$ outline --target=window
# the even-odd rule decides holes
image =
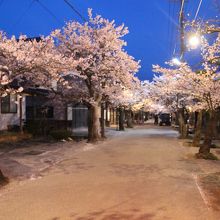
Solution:
[[[17,100],[17,96],[15,95],[9,94],[11,95],[8,95],[4,97],[1,98],[1,113],[17,113],[17,106],[16,102]]]

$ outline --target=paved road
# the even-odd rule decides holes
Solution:
[[[72,152],[72,155],[42,174],[43,177],[33,181],[29,180],[20,182],[17,186],[15,181],[5,189],[0,197],[0,220],[6,220],[112,220],[209,220],[220,219],[214,216],[203,195],[196,180],[196,175],[202,171],[194,160],[188,158],[186,148],[182,147],[180,141],[176,138],[178,133],[168,128],[163,128],[148,126],[116,133],[112,131],[109,133],[110,139],[97,145],[90,145],[88,144],[77,151]]]

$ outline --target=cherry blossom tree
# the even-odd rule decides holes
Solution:
[[[187,21],[184,23],[184,27],[188,34],[192,36],[192,34],[199,36],[209,34],[215,33],[219,33],[220,31],[219,23],[219,19],[213,19],[205,20],[205,21],[202,19],[198,19],[195,21],[196,20],[191,21]]]
[[[154,114],[158,114],[161,112],[167,112],[171,111],[167,108],[171,108],[173,111],[172,106],[173,105],[167,105],[168,93],[164,96],[165,95],[160,93],[165,91],[162,88],[168,84],[164,82],[166,81],[160,78],[164,78],[164,76],[159,76],[161,77],[154,76],[153,80],[152,82],[147,81],[147,80],[142,82],[141,85],[141,98],[139,103],[137,104],[140,105],[140,104],[143,106],[144,110]],[[164,84],[163,86],[158,84],[159,82]]]
[[[65,58],[57,51],[53,39],[50,37],[42,37],[39,39],[30,39],[25,36],[20,36],[18,40],[13,36],[9,39],[2,31],[0,34],[0,97],[8,96],[6,95],[11,94],[21,94],[17,97],[20,99],[18,102],[19,103],[22,98],[22,93],[25,88],[39,86],[46,88],[52,88],[51,84],[51,80],[64,80],[58,73],[65,70],[65,66],[66,62]],[[3,175],[0,170],[0,180],[7,180]],[[22,121],[20,116],[20,126],[22,132]],[[72,66],[74,63],[72,61]]]
[[[119,115],[119,130],[121,131],[125,130],[124,125],[124,121],[126,115],[127,123],[127,127],[129,128],[133,128],[133,120],[132,115],[133,117],[133,112],[139,110],[142,106],[142,105],[138,107],[138,105],[141,101],[141,91],[140,82],[138,81],[134,81],[133,84],[133,86],[129,88],[122,88],[124,89],[119,92],[119,91],[113,95],[111,97],[111,103],[116,107],[118,107]]]
[[[206,128],[204,142],[200,147],[199,152],[197,155],[199,157],[206,158],[210,154],[210,150],[212,142],[214,135],[213,131],[215,130],[216,112],[220,105],[220,82],[218,77],[219,75],[219,64],[218,64],[220,56],[220,33],[214,42],[215,43],[209,44],[205,38],[202,38],[201,46],[202,48],[202,63],[200,71],[195,71],[186,63],[182,63],[178,68],[174,68],[171,66],[167,68],[163,68],[159,66],[154,66],[154,71],[162,74],[162,76],[158,77],[154,83],[156,87],[157,92],[166,98],[165,99],[159,98],[165,105],[164,100],[168,101],[169,97],[171,101],[167,103],[167,106],[173,106],[173,104],[177,106],[181,100],[175,103],[175,94],[178,94],[185,106],[187,106],[195,110],[199,111],[203,110],[208,113],[209,117]],[[201,120],[200,121],[200,128],[201,126]],[[201,119],[201,113],[199,118]]]
[[[22,35],[17,40],[15,37],[7,38],[5,34],[1,33],[0,38],[0,59],[1,63],[0,68],[0,86],[1,96],[11,92],[21,92],[23,88],[22,87],[38,86],[51,87],[51,81],[54,80],[58,81],[60,80],[64,80],[59,73],[66,70],[65,65],[67,65],[66,60],[63,55],[58,52],[54,43],[53,39],[50,37],[43,37],[43,36],[38,39],[32,39]],[[13,87],[13,82],[16,82],[17,86],[21,85],[16,91],[16,86]],[[72,66],[77,62],[72,60]]]
[[[136,79],[134,75],[139,70],[139,63],[134,60],[124,49],[126,42],[122,39],[128,32],[127,28],[124,25],[116,26],[114,22],[103,18],[98,15],[94,17],[92,15],[92,11],[89,9],[89,21],[82,24],[78,22],[69,22],[64,26],[62,30],[55,30],[52,35],[57,43],[59,52],[64,55],[68,59],[73,59],[78,61],[77,67],[74,69],[70,66],[70,71],[76,72],[81,79],[82,86],[86,86],[86,90],[82,98],[84,102],[88,103],[90,110],[89,133],[89,141],[96,141],[100,139],[99,107],[104,97],[111,97],[112,94],[117,93],[117,90],[130,85]]]
[[[153,66],[153,71],[154,71],[163,75],[153,77],[153,81],[149,86],[149,90],[150,96],[153,101],[156,105],[157,106],[164,106],[163,108],[168,112],[172,112],[176,114],[175,120],[178,120],[180,134],[180,138],[186,138],[187,134],[186,117],[184,113],[187,111],[187,107],[189,99],[180,88],[178,85],[179,85],[179,79],[180,81],[179,73],[176,69],[171,67],[169,68],[163,68],[157,65]]]
[[[198,92],[195,94],[198,99],[202,108],[208,112],[209,118],[207,123],[203,145],[200,146],[199,153],[196,155],[199,157],[206,158],[210,153],[210,149],[212,144],[212,140],[215,135],[214,131],[216,130],[216,112],[220,105],[220,84],[219,75],[220,67],[219,69],[220,51],[220,32],[217,37],[214,42],[215,43],[209,44],[205,38],[202,39],[202,49],[203,65],[202,63],[203,70],[198,72],[194,78],[194,82],[196,78],[196,85],[198,86],[193,89]]]

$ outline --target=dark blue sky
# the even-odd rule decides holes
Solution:
[[[178,56],[178,35],[177,31],[178,13],[180,7],[180,3],[172,3],[175,1],[163,0],[69,0],[86,18],[87,14],[87,8],[93,8],[93,12],[111,20],[114,19],[117,24],[125,23],[128,27],[130,32],[126,39],[128,43],[127,49],[130,54],[134,56],[137,60],[141,60],[141,69],[137,76],[142,80],[147,79],[151,79],[153,75],[152,70],[152,64],[159,64],[163,65],[164,62],[172,58],[175,50]],[[7,33],[9,36],[14,35],[18,36],[21,33],[29,36],[48,35],[53,29],[61,27],[65,21],[72,20],[76,20],[81,21],[79,17],[67,6],[63,0],[41,0],[37,1],[27,0],[0,0],[0,29]],[[202,19],[215,18],[220,12],[217,8],[215,2],[219,3],[220,0],[203,0],[199,14]],[[188,0],[185,9],[185,14],[191,14],[187,17],[192,18],[195,14],[200,0]],[[199,51],[195,52],[191,56],[197,56]]]

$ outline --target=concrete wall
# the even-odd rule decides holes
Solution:
[[[6,126],[11,125],[19,125],[19,124],[20,107],[18,103],[17,109],[17,113],[1,113],[1,101],[0,103],[0,130],[7,130],[8,127]],[[22,109],[23,107],[22,112],[23,110],[22,119],[26,120],[25,119],[25,96],[23,96],[22,105]]]

